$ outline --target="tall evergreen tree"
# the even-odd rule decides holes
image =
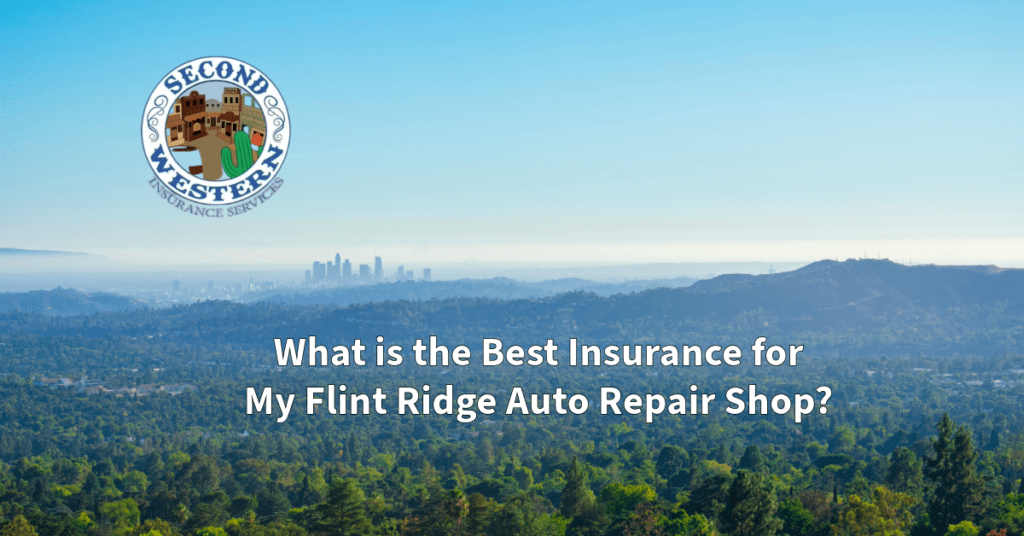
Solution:
[[[343,451],[343,459],[346,464],[353,465],[359,460],[359,452],[360,446],[357,438],[354,432],[352,432],[345,441],[345,445]]]
[[[1000,440],[999,429],[995,428],[991,431],[988,445],[985,447],[989,450],[994,451],[998,449],[1000,445]]]
[[[680,506],[688,512],[702,515],[711,520],[718,520],[728,501],[729,490],[732,480],[731,476],[724,474],[718,474],[711,478],[707,478],[692,490],[686,503]]]
[[[486,497],[479,493],[472,493],[466,497],[468,505],[468,509],[466,523],[467,534],[471,536],[482,536],[486,534],[487,519],[492,508],[492,503],[489,503]]]
[[[332,483],[325,502],[316,506],[315,512],[319,518],[315,527],[320,534],[336,536],[353,536],[369,534],[373,531],[364,508],[364,497],[362,492],[356,485],[353,479],[346,478],[337,480]]]
[[[567,519],[571,519],[575,517],[594,503],[594,496],[588,485],[586,472],[576,456],[573,460],[566,475],[566,483],[561,493],[560,514]]]
[[[759,449],[756,445],[749,445],[746,449],[739,463],[738,469],[745,469],[754,472],[762,472],[765,464],[764,457]]]
[[[734,536],[772,536],[782,527],[782,522],[775,515],[777,508],[774,496],[761,475],[744,470],[740,470],[730,487],[726,507],[722,515],[722,525],[725,531]]]
[[[919,492],[923,483],[922,463],[912,451],[904,447],[900,447],[893,451],[890,457],[890,462],[885,479],[887,487],[893,491],[914,495]]]
[[[257,516],[257,520],[263,523],[270,521],[284,519],[291,506],[286,495],[279,485],[275,482],[269,482],[267,486],[257,492],[256,496],[257,502],[257,507],[255,512]]]
[[[926,475],[932,481],[933,489],[932,498],[928,508],[931,522],[936,531],[943,532],[949,526],[964,521],[975,521],[984,509],[984,482],[977,472],[975,464],[978,457],[970,431],[963,426],[957,427],[946,412],[937,424],[938,434],[932,445],[935,455],[926,459]]]

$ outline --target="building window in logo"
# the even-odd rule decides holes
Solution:
[[[233,216],[244,213],[262,204],[279,189],[284,180],[278,176],[287,151],[290,134],[290,122],[284,102],[279,92],[266,75],[244,62],[230,58],[208,57],[186,63],[167,74],[151,95],[143,117],[142,138],[147,160],[156,176],[149,183],[165,201],[186,212],[211,217]]]

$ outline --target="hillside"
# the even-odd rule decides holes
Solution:
[[[226,344],[265,350],[271,338],[316,335],[334,340],[368,339],[379,334],[395,341],[433,335],[476,345],[482,337],[500,337],[531,343],[553,338],[565,344],[571,336],[593,343],[747,343],[758,335],[807,345],[808,352],[823,355],[851,356],[932,354],[990,356],[996,353],[1024,353],[1024,271],[982,267],[904,266],[887,261],[851,260],[844,262],[822,261],[792,272],[759,276],[727,275],[678,289],[657,289],[605,297],[579,291],[542,298],[510,300],[463,298],[423,301],[397,301],[346,306],[255,304],[209,302],[164,310],[144,310],[109,313],[84,320],[74,317],[49,319],[22,313],[0,316],[0,331],[93,336],[114,335],[163,337],[190,346]]]
[[[918,324],[933,317],[950,319],[967,310],[983,310],[1017,316],[1024,313],[1024,270],[1002,269],[992,266],[905,266],[885,260],[849,260],[844,262],[820,261],[791,272],[768,275],[728,275],[698,282],[684,290],[653,291],[645,293],[638,304],[665,312],[705,315],[709,317],[728,318],[745,311],[759,310],[772,317],[772,321],[796,330],[836,330]]]
[[[88,294],[69,289],[58,288],[51,291],[34,291],[22,293],[0,293],[0,312],[21,312],[49,316],[89,315],[100,312],[122,312],[138,310],[145,308],[144,304],[133,299],[113,294],[101,293]]]
[[[342,306],[361,303],[407,300],[420,300],[458,298],[486,298],[506,300],[546,297],[568,292],[582,291],[604,296],[642,291],[654,288],[679,288],[691,285],[695,279],[680,277],[671,279],[637,280],[615,283],[600,283],[578,278],[559,279],[539,282],[524,282],[506,278],[478,279],[463,279],[451,281],[413,281],[298,291],[291,289],[280,289],[252,292],[242,296],[239,300],[244,303],[265,302],[287,305],[333,305]]]

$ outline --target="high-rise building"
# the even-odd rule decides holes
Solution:
[[[313,278],[314,282],[319,282],[325,280],[326,270],[326,266],[318,261],[313,262]]]
[[[360,279],[366,281],[370,280],[371,276],[370,266],[366,264],[359,265],[359,275]]]
[[[394,277],[393,275],[393,279],[395,282],[404,281],[406,273],[404,269],[404,265],[397,267]]]
[[[342,275],[343,279],[347,281],[351,279],[352,273],[352,267],[350,261],[346,258],[343,264],[343,268]]]
[[[431,269],[429,268],[424,268],[423,271],[423,280],[426,281],[431,281]]]
[[[326,265],[326,279],[330,280],[334,278],[334,269],[335,267],[333,262],[329,261]]]
[[[383,278],[383,269],[382,260],[380,256],[375,257],[374,274],[375,279],[379,280]]]
[[[340,254],[336,253],[334,261],[334,272],[331,279],[341,279],[341,261]]]

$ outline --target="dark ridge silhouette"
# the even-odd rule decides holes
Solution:
[[[293,289],[288,289],[254,292],[244,295],[239,300],[244,303],[263,302],[292,305],[331,305],[344,306],[353,304],[391,301],[460,298],[523,299],[545,297],[576,291],[592,292],[601,296],[637,292],[659,287],[674,288],[684,287],[694,283],[694,279],[682,277],[673,279],[639,280],[616,283],[602,283],[576,278],[559,279],[540,282],[524,282],[502,277],[488,279],[465,279],[450,281],[382,283],[381,284],[297,291]]]
[[[6,293],[0,294],[0,312],[23,312],[51,316],[89,315],[101,312],[125,312],[143,309],[147,306],[139,301],[126,297],[113,294],[103,293],[85,294],[72,289],[59,288],[49,291],[34,291],[22,293]]]
[[[608,296],[579,291],[522,299],[474,297],[416,300],[404,299],[347,305],[209,302],[154,310],[125,310],[87,317],[46,318],[19,312],[0,315],[0,331],[93,337],[108,335],[165,337],[186,345],[230,344],[264,351],[272,338],[315,335],[335,341],[384,335],[390,340],[412,340],[433,334],[446,341],[478,346],[483,337],[498,337],[535,344],[552,337],[564,345],[573,336],[587,344],[734,344],[748,346],[757,336],[767,336],[773,344],[805,344],[808,353],[823,356],[915,355],[919,353],[949,356],[1024,353],[1024,270],[969,266],[905,266],[883,260],[849,260],[844,262],[822,261],[791,272],[766,275],[725,275],[684,288],[660,288]],[[71,306],[46,308],[40,303],[16,311],[71,311]],[[96,309],[101,302],[94,297],[75,296]],[[115,302],[126,309],[135,305]]]

